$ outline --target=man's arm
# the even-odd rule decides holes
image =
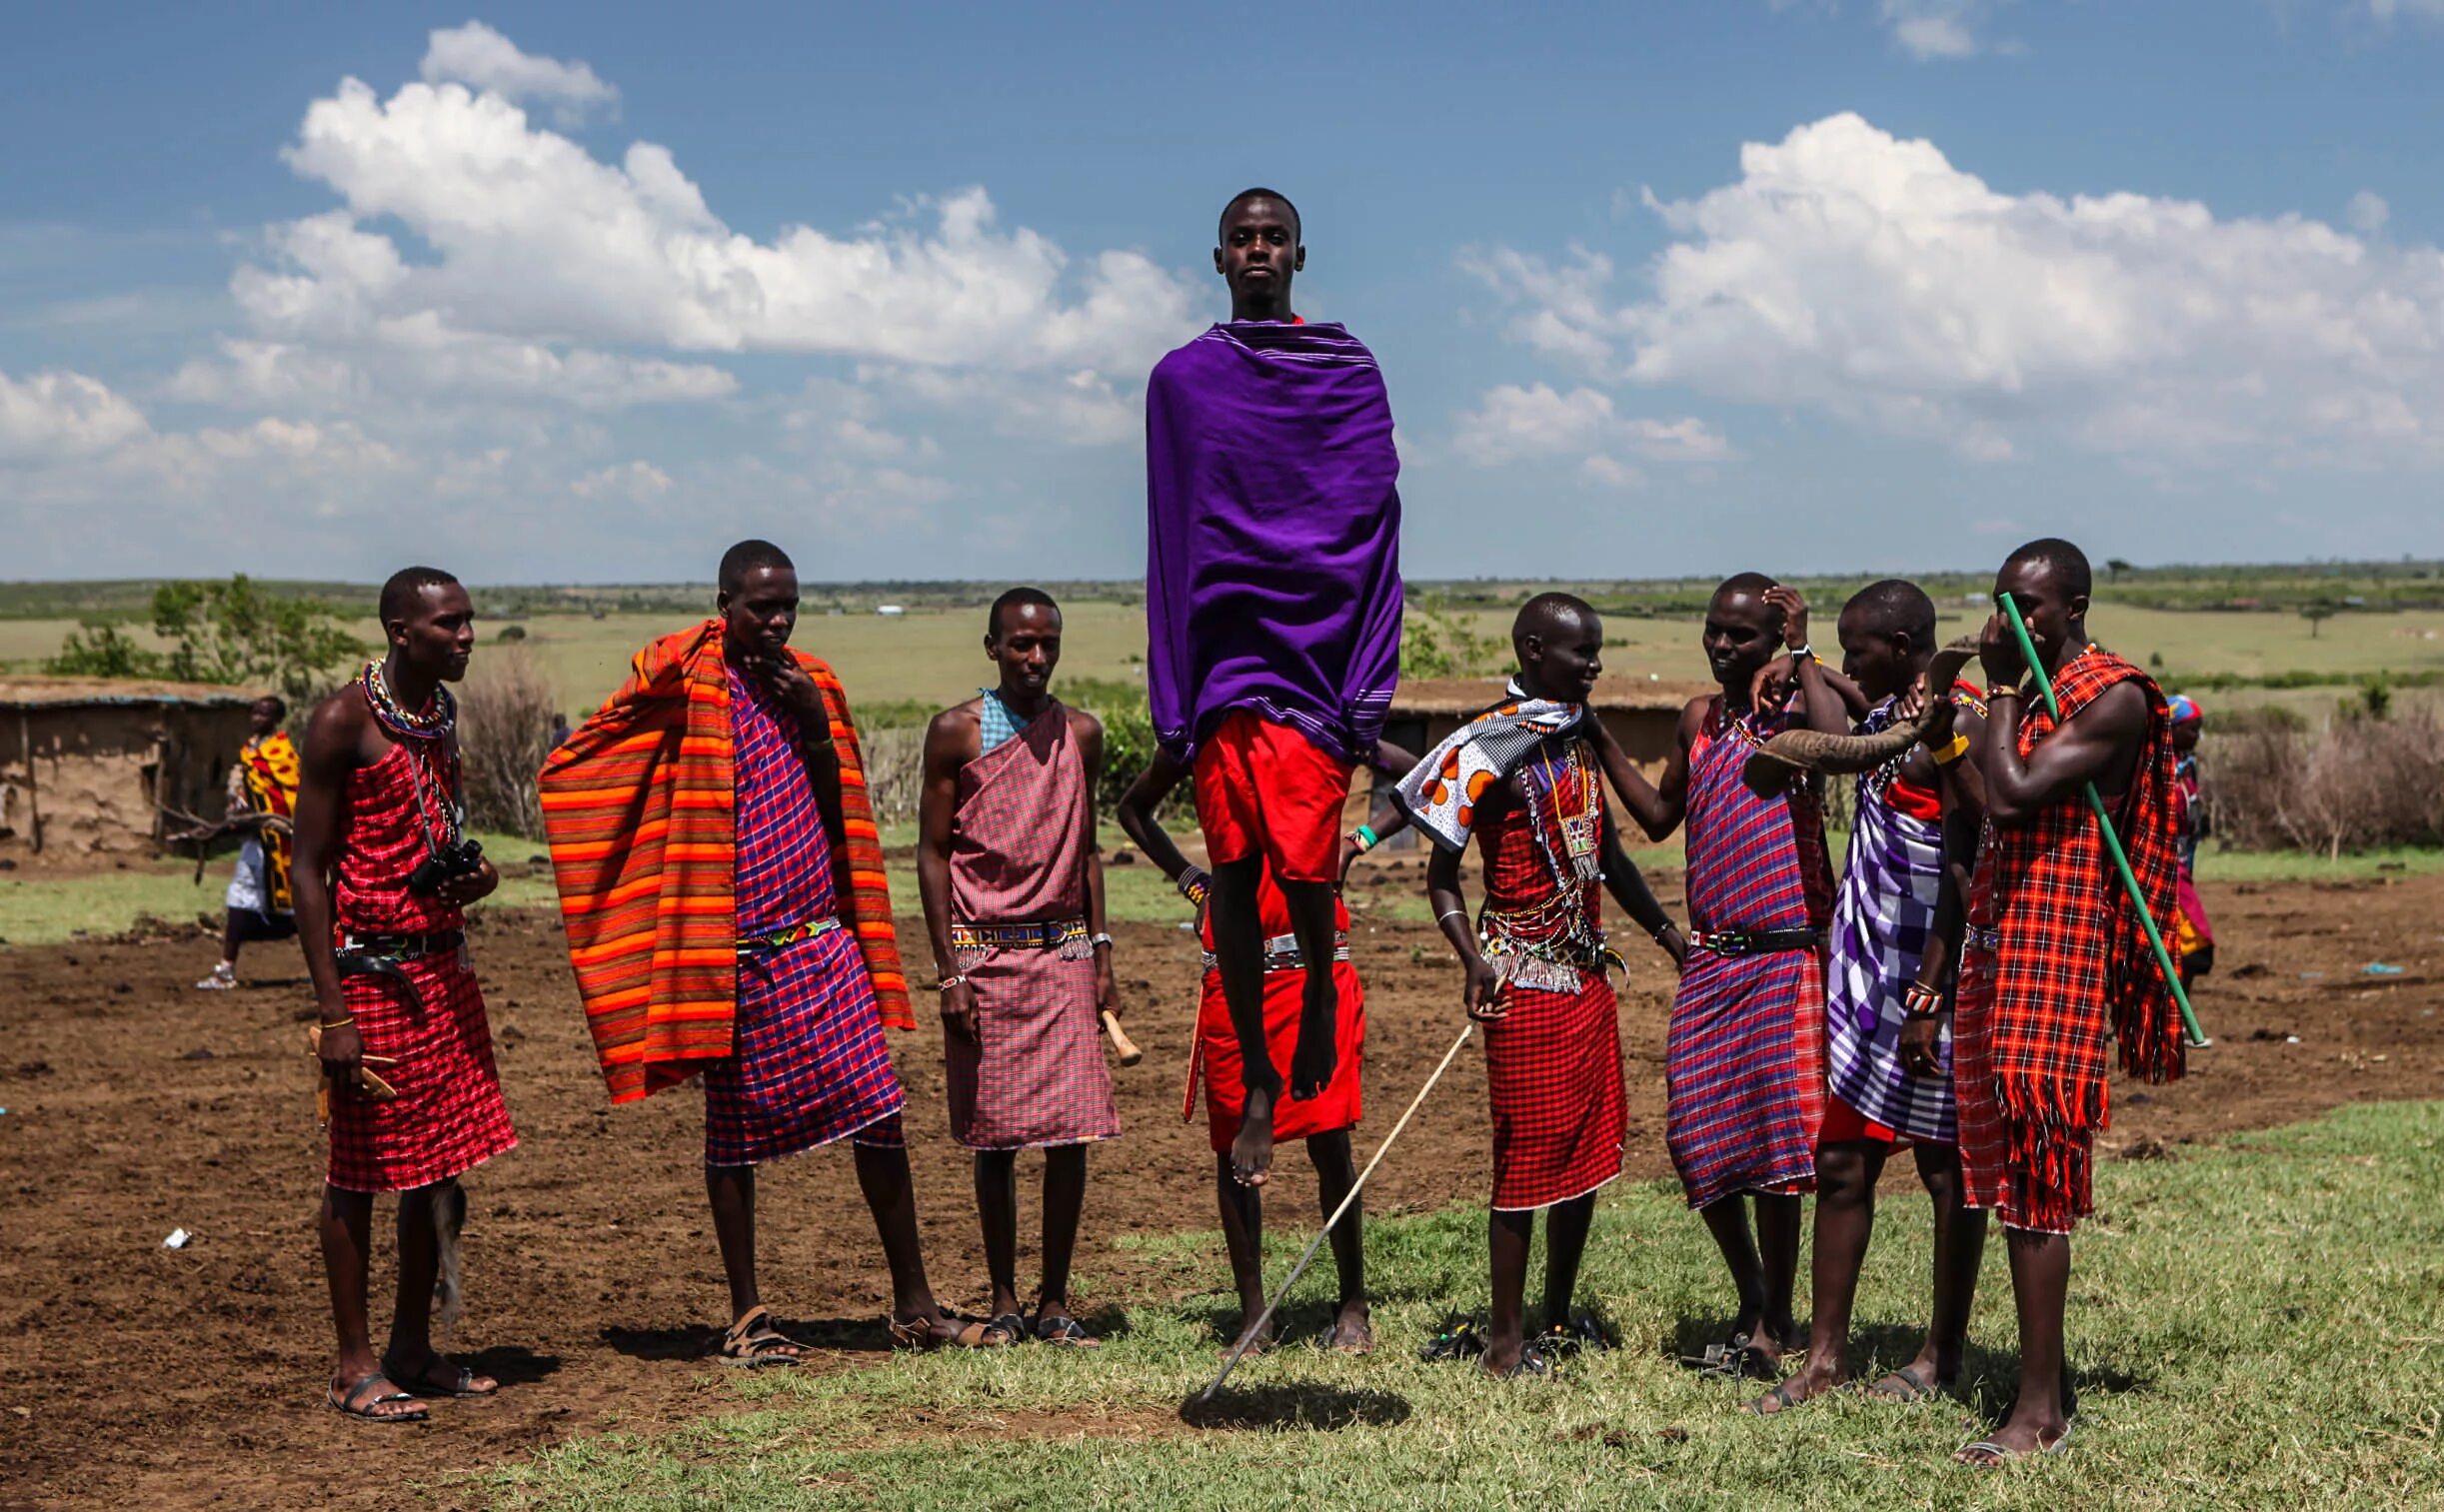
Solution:
[[[1950,730],[1970,743],[1966,752],[1954,759],[1933,765],[1941,801],[1943,862],[1936,907],[1915,981],[1925,992],[1940,992],[1955,978],[1966,931],[1967,892],[1983,830],[1983,788],[1977,769],[1989,734],[1985,720],[1955,705]],[[1932,1075],[1940,1071],[1940,1038],[1952,1015],[1949,1007],[1932,1017],[1904,1019],[1898,1046],[1903,1065],[1915,1075]],[[1940,735],[1938,745],[1948,745],[1952,736]]]
[[[1676,966],[1685,960],[1686,938],[1657,900],[1639,868],[1629,859],[1621,842],[1615,820],[1608,808],[1603,815],[1602,840],[1603,869],[1606,886],[1628,917],[1640,927],[1671,957]]]
[[[1100,852],[1098,793],[1104,770],[1104,729],[1099,720],[1085,711],[1072,710],[1067,713],[1085,769],[1088,830],[1087,834],[1085,886],[1091,934],[1100,938],[1094,947],[1099,1010],[1119,1013],[1119,1003],[1112,962],[1113,946],[1102,936],[1108,936],[1105,869]]]
[[[941,992],[941,1014],[948,1034],[972,1040],[975,1033],[975,1005],[972,989],[954,979],[961,975],[951,935],[950,857],[956,811],[958,774],[980,742],[975,715],[963,705],[937,716],[929,725],[924,746],[920,805],[920,835],[917,850],[918,883],[930,943],[939,979],[952,984]]]
[[[2091,782],[2115,795],[2126,786],[2130,759],[2145,733],[2149,707],[2137,684],[2126,682],[2109,689],[2045,739],[2024,762],[2018,756],[2018,739],[2026,700],[2014,695],[1993,701],[1990,735],[1980,760],[1987,810],[1998,824],[2020,823]]]
[[[1154,815],[1155,810],[1189,773],[1189,767],[1167,751],[1159,750],[1116,806],[1116,816],[1126,834],[1175,885],[1195,869]]]
[[[1368,763],[1378,775],[1390,779],[1374,783],[1375,796],[1365,823],[1372,834],[1372,841],[1361,849],[1353,835],[1343,835],[1336,874],[1345,880],[1356,857],[1408,826],[1408,816],[1392,797],[1396,782],[1417,764],[1417,757],[1388,741],[1378,741],[1372,758]]]
[[[341,794],[356,763],[362,734],[360,704],[337,696],[320,706],[309,719],[301,761],[301,781],[293,832],[292,897],[299,938],[322,1026],[320,1057],[335,1088],[356,1090],[364,1045],[347,1009],[334,955],[334,908],[330,882],[339,834]]]
[[[1459,869],[1463,852],[1435,846],[1427,864],[1426,888],[1429,904],[1436,916],[1436,924],[1457,955],[1463,967],[1463,1004],[1470,1017],[1486,1024],[1498,1020],[1505,1012],[1495,1004],[1499,976],[1481,953],[1459,886]]]
[[[1682,712],[1675,735],[1675,745],[1658,782],[1649,782],[1625,756],[1599,718],[1592,717],[1592,743],[1611,787],[1650,840],[1660,842],[1676,829],[1684,818],[1689,770],[1688,754],[1710,699],[1693,700]]]

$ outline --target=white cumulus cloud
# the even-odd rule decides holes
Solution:
[[[35,464],[97,455],[146,435],[150,427],[138,407],[96,379],[72,372],[45,371],[20,380],[0,372],[0,464]]]
[[[2386,453],[2444,457],[2444,257],[2433,248],[2380,245],[2305,217],[2221,218],[2199,203],[2131,194],[2004,193],[1952,164],[1932,142],[1899,139],[1845,113],[1741,149],[1739,180],[1685,202],[1647,202],[1673,239],[1645,270],[1644,288],[1624,296],[1611,260],[1580,247],[1555,260],[1498,247],[1466,262],[1512,308],[1511,335],[1601,382],[1680,387],[1752,404],[1813,409],[1905,434],[1939,438],[1973,458],[2005,458],[2057,438],[2139,460]]]
[[[478,20],[462,26],[431,31],[420,71],[427,83],[456,82],[515,101],[538,100],[554,105],[564,123],[574,124],[591,111],[616,107],[619,92],[599,77],[587,62],[568,62],[524,52],[503,34]]]
[[[1977,30],[1988,8],[1984,0],[1880,0],[1879,14],[1895,45],[1914,59],[1922,61],[1970,57],[1985,48]]]
[[[1633,481],[1635,474],[1613,454],[1626,453],[1653,461],[1698,462],[1718,460],[1730,455],[1726,440],[1694,417],[1668,421],[1618,415],[1610,395],[1583,386],[1562,394],[1544,383],[1526,387],[1503,384],[1485,392],[1476,409],[1459,417],[1451,443],[1456,454],[1480,466],[1494,466],[1524,459],[1580,458],[1588,475],[1615,485]]]

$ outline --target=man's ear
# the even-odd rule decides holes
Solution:
[[[1213,257],[1215,270],[1218,275],[1225,274],[1223,249],[1218,247],[1214,250]]]
[[[1303,271],[1306,255],[1303,245],[1298,245],[1294,252],[1292,268],[1294,273]]]

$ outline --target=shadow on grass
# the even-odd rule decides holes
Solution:
[[[605,1327],[601,1336],[606,1344],[618,1353],[640,1360],[716,1360],[725,1331],[716,1325],[699,1325],[661,1328]],[[774,1318],[774,1324],[786,1337],[813,1350],[849,1353],[890,1353],[895,1348],[887,1325],[880,1314],[853,1318],[807,1319]],[[1108,1340],[1124,1336],[1130,1331],[1126,1311],[1116,1306],[1106,1306],[1079,1320],[1096,1336]],[[945,1314],[961,1322],[986,1320],[945,1308]],[[1033,1340],[1023,1340],[1017,1347],[1026,1347]]]
[[[1298,1300],[1275,1311],[1272,1320],[1276,1347],[1298,1344],[1328,1345],[1337,1316],[1338,1303],[1318,1300]],[[1189,1320],[1206,1332],[1213,1341],[1226,1348],[1236,1343],[1242,1320],[1240,1308],[1233,1303],[1193,1305],[1186,1310]]]
[[[1381,1390],[1357,1390],[1310,1383],[1270,1385],[1246,1388],[1226,1386],[1207,1401],[1194,1394],[1181,1405],[1180,1419],[1192,1427],[1215,1429],[1298,1429],[1333,1431],[1355,1425],[1388,1426],[1403,1423],[1412,1413],[1406,1398]]]

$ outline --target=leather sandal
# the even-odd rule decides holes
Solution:
[[[725,1334],[718,1358],[724,1366],[750,1369],[795,1366],[801,1363],[803,1346],[780,1332],[773,1324],[769,1308],[759,1304],[735,1321]]]
[[[894,1347],[926,1352],[949,1348],[967,1350],[1004,1348],[1015,1342],[1013,1336],[998,1323],[958,1317],[945,1308],[937,1317],[905,1320],[887,1315],[887,1324]]]
[[[343,1389],[336,1387],[327,1389],[327,1400],[330,1406],[344,1415],[360,1421],[385,1424],[423,1422],[429,1419],[430,1413],[411,1393],[395,1388],[368,1396],[362,1393],[375,1382],[389,1382],[385,1372],[378,1368],[360,1376]],[[395,1412],[381,1412],[374,1409],[393,1402],[415,1403],[411,1409]]]

